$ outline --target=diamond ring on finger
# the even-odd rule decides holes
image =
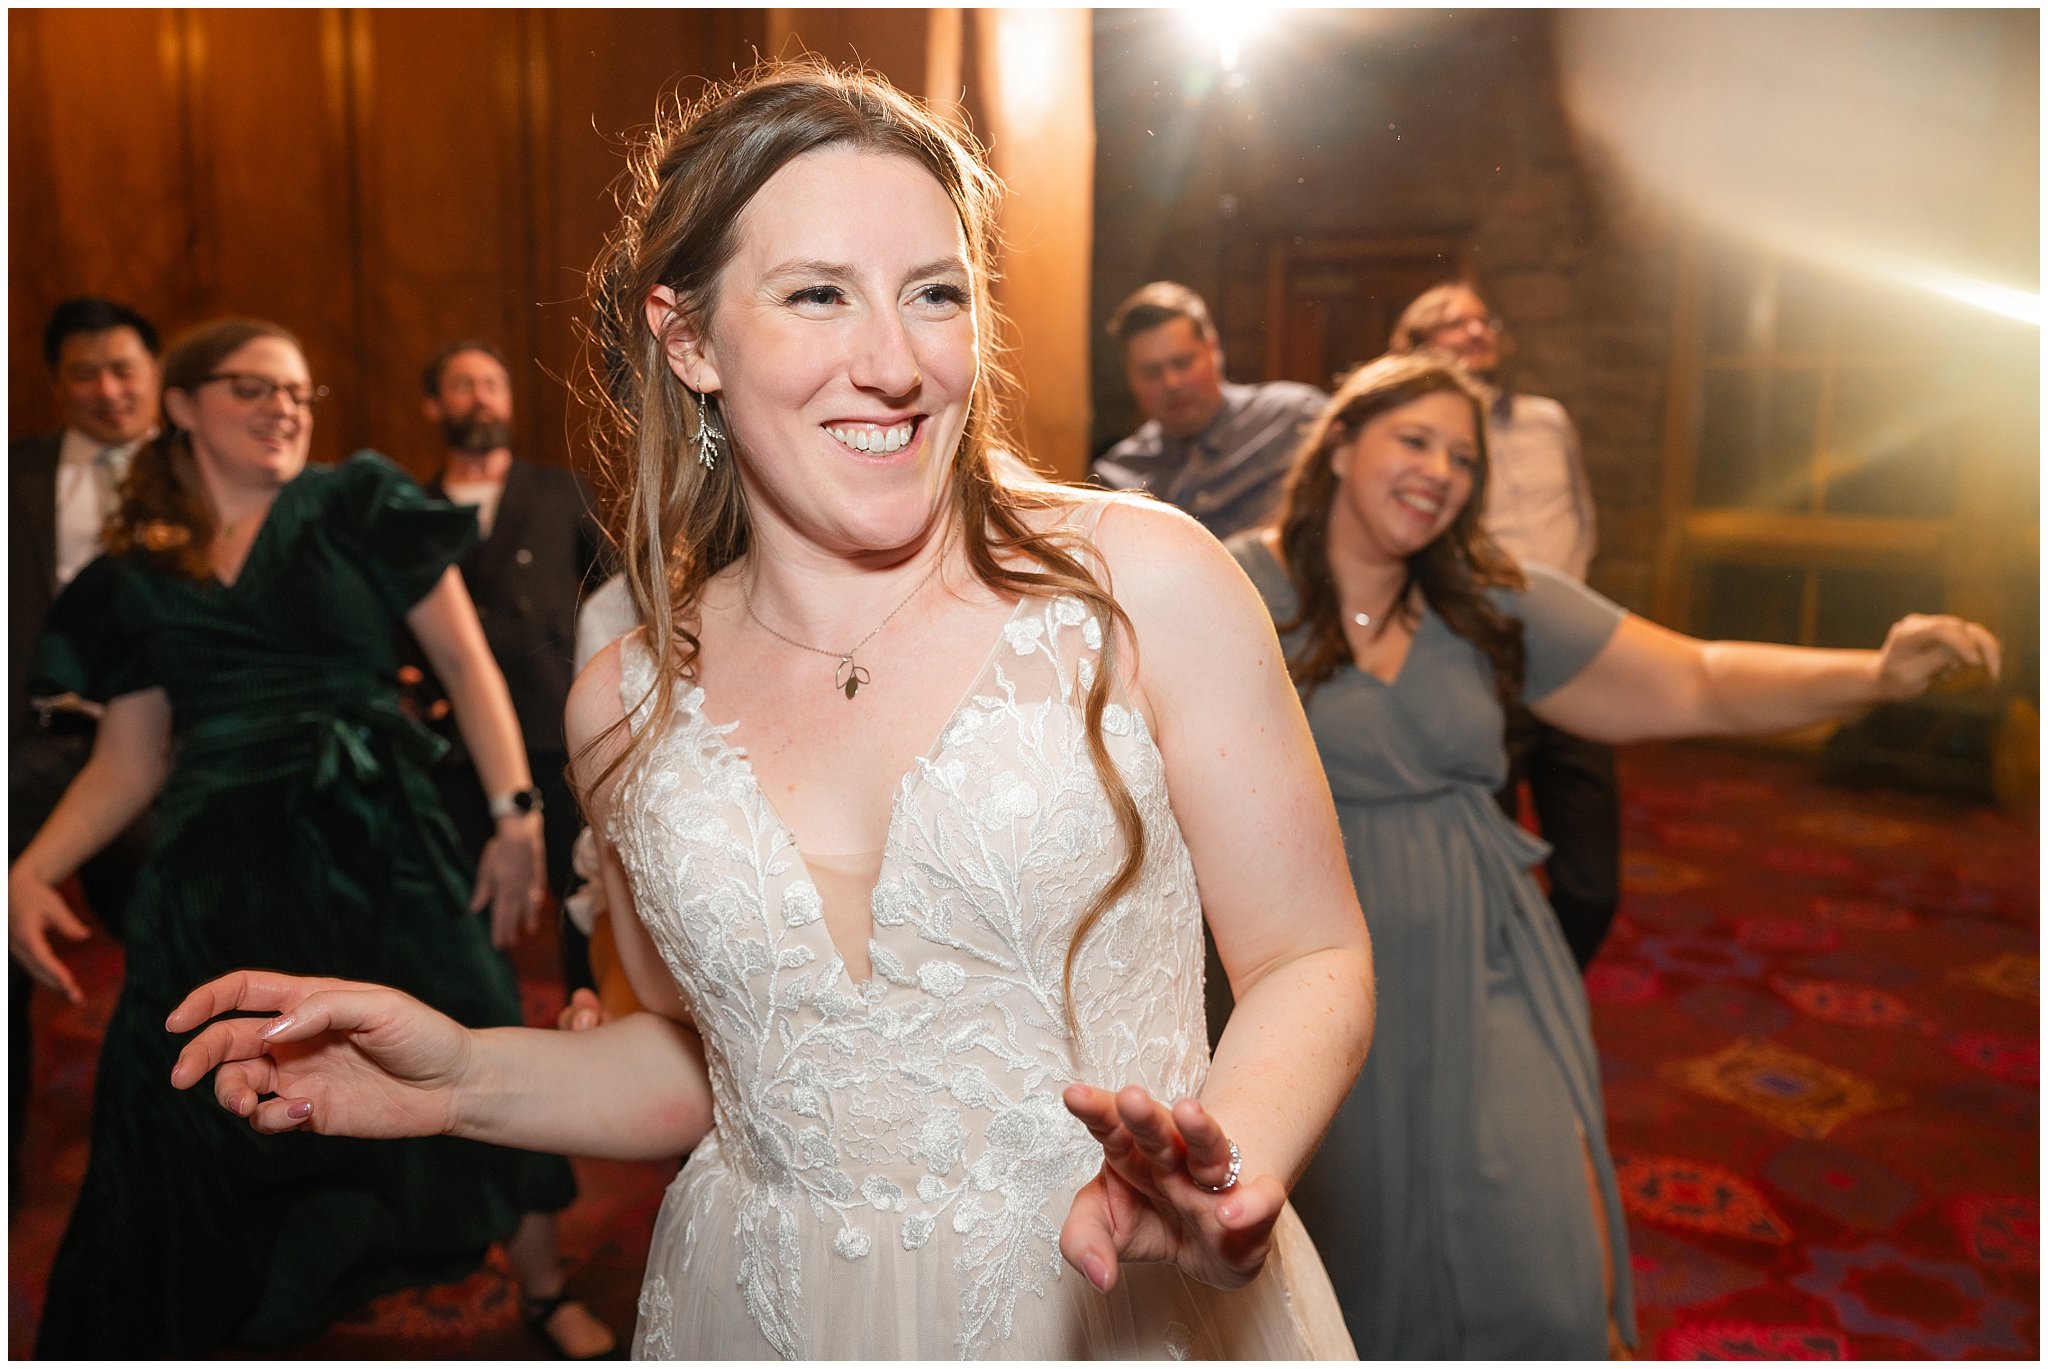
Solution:
[[[1226,1175],[1222,1183],[1214,1185],[1202,1184],[1197,1181],[1198,1185],[1211,1193],[1220,1194],[1226,1192],[1236,1187],[1241,1173],[1242,1161],[1241,1153],[1236,1142],[1227,1142],[1230,1157]]]

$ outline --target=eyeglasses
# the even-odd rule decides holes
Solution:
[[[1439,335],[1469,332],[1476,325],[1489,332],[1498,334],[1504,330],[1504,320],[1497,314],[1475,315],[1445,320],[1437,324],[1432,330],[1432,335]]]
[[[277,381],[265,376],[243,372],[217,372],[204,377],[199,383],[227,382],[235,399],[255,405],[267,402],[274,393],[283,392],[295,408],[311,410],[330,393],[327,387]]]

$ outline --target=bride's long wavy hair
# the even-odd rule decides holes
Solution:
[[[990,294],[998,247],[995,213],[1001,187],[974,141],[869,73],[807,62],[766,64],[732,85],[712,87],[693,102],[665,107],[630,162],[621,194],[624,217],[591,271],[594,323],[589,337],[601,462],[623,574],[658,669],[647,720],[599,777],[640,762],[677,707],[677,682],[693,680],[701,645],[693,630],[702,593],[710,579],[746,554],[752,537],[747,505],[733,458],[702,465],[692,457],[704,411],[667,362],[667,336],[673,328],[706,326],[716,306],[720,274],[738,251],[740,215],[769,179],[795,158],[832,146],[908,158],[929,172],[952,200],[964,229],[972,277],[979,369],[946,494],[972,576],[997,593],[1032,597],[1075,596],[1109,629],[1083,703],[1088,750],[1122,837],[1123,861],[1081,919],[1065,957],[1066,1025],[1076,1033],[1071,991],[1075,951],[1094,925],[1136,882],[1147,849],[1143,819],[1105,744],[1103,721],[1121,642],[1131,642],[1130,625],[1085,539],[1070,529],[1036,530],[1031,516],[1072,500],[1056,487],[999,474],[998,453],[1019,451],[1009,417],[1016,382],[1003,362],[1000,321]],[[672,289],[680,306],[661,333],[650,327],[643,304],[657,285]]]

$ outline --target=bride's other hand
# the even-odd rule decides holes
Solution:
[[[240,970],[196,988],[165,1020],[168,1032],[190,1032],[226,1012],[275,1013],[213,1021],[182,1048],[171,1075],[173,1087],[189,1089],[217,1067],[213,1092],[222,1106],[264,1133],[293,1131],[380,1138],[445,1134],[455,1126],[458,1086],[470,1066],[471,1034],[456,1022],[403,993],[371,984]]]
[[[1168,1109],[1137,1084],[1115,1093],[1076,1083],[1062,1095],[1066,1108],[1085,1124],[1104,1151],[1101,1171],[1077,1193],[1059,1238],[1062,1255],[1101,1292],[1114,1288],[1122,1262],[1171,1262],[1192,1277],[1222,1289],[1247,1284],[1263,1266],[1286,1195],[1278,1179],[1240,1169],[1232,1183],[1233,1152],[1222,1128],[1199,1101],[1184,1098]]]

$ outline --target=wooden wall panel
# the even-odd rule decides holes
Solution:
[[[535,356],[527,267],[530,209],[525,131],[520,109],[521,21],[516,13],[494,10],[433,11],[379,10],[352,15],[366,33],[356,58],[362,283],[365,298],[358,344],[377,357],[364,367],[371,442],[422,474],[438,459],[438,442],[421,415],[418,370],[442,343],[470,334],[488,338],[515,361]],[[515,392],[524,392],[539,378],[529,365],[513,365]],[[533,447],[524,406],[514,409],[521,449]]]
[[[57,408],[50,394],[48,373],[39,351],[43,321],[57,298],[62,239],[48,210],[45,189],[56,176],[47,133],[48,96],[40,59],[41,12],[13,10],[8,13],[10,173],[14,183],[8,206],[10,292],[9,347],[10,420],[17,433],[53,427]]]
[[[10,311],[20,320],[9,330],[18,347],[27,340],[34,382],[14,391],[27,413],[47,428],[57,412],[35,343],[51,303],[73,293],[97,292],[121,298],[156,319],[185,319],[195,297],[190,266],[193,233],[188,201],[177,65],[179,22],[173,12],[52,10],[10,14],[10,74],[39,107],[23,126],[10,129],[10,142],[27,132],[39,142],[33,155],[10,162],[11,198],[31,207],[47,235],[34,240],[40,260],[25,260],[16,245]],[[40,174],[33,185],[12,180],[21,170]]]
[[[438,440],[420,413],[419,368],[442,342],[470,333],[492,338],[513,361],[519,449],[539,462],[587,461],[582,424],[566,386],[578,373],[585,273],[618,214],[608,191],[624,166],[627,137],[651,121],[658,99],[700,76],[727,80],[779,46],[864,62],[915,94],[968,78],[960,108],[991,137],[996,114],[984,101],[959,11],[666,10],[318,10],[20,11],[9,13],[11,432],[47,431],[57,419],[36,341],[51,304],[68,294],[107,293],[152,315],[166,334],[228,312],[271,317],[301,335],[317,377],[334,391],[316,429],[316,459],[375,445],[422,474],[438,461]],[[1009,264],[1017,279],[1080,280],[1086,237],[1048,249],[1035,228],[1019,245],[1072,256],[1048,276]],[[1040,383],[1034,421],[1054,394],[1071,410],[1054,427],[1071,430],[1086,412],[1083,386]],[[1075,338],[1039,345],[1034,310],[1019,309],[1022,347],[1043,360],[1072,351]],[[1074,333],[1070,310],[1052,310],[1062,334]],[[1020,153],[1031,129],[1004,129]],[[1055,174],[1042,193],[1063,195]]]
[[[836,63],[857,62],[878,73],[903,90],[921,96],[927,91],[929,55],[928,9],[783,9],[768,10],[767,54],[790,60],[811,53]]]
[[[208,312],[244,314],[279,322],[301,337],[313,376],[333,392],[315,425],[313,460],[334,461],[347,454],[351,438],[368,430],[362,360],[354,341],[358,299],[352,231],[353,200],[346,130],[346,90],[339,68],[342,19],[332,11],[247,9],[190,11],[187,31],[195,280]]]
[[[704,87],[685,73],[730,77],[735,65],[749,61],[750,46],[720,33],[704,11],[673,10],[637,12],[591,9],[541,11],[539,47],[549,65],[546,110],[536,112],[540,202],[549,207],[538,223],[536,294],[540,351],[558,377],[533,387],[538,450],[555,453],[588,450],[586,418],[570,392],[583,383],[582,329],[590,314],[585,292],[586,274],[620,217],[613,190],[625,170],[632,137],[653,123],[658,103],[678,92],[688,98]]]
[[[1006,254],[995,296],[1017,347],[1011,361],[1023,392],[1016,426],[1025,453],[1041,470],[1076,481],[1088,473],[1089,302],[1093,217],[1092,178],[1074,169],[1093,165],[1095,132],[1090,85],[1091,30],[1088,12],[1062,9],[1002,9],[975,13],[976,83],[985,112],[982,124],[994,167],[1008,187],[1001,213]]]

